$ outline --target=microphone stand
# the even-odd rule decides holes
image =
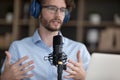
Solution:
[[[62,62],[58,62],[58,66],[57,70],[58,74],[58,80],[62,80],[62,78],[63,66]]]
[[[58,76],[58,80],[62,80],[62,76],[63,70],[64,69],[63,66],[63,61],[62,63],[63,59],[62,60],[63,56],[62,54],[64,53],[59,53],[58,56],[58,63],[57,70]]]

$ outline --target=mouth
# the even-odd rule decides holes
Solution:
[[[61,21],[59,20],[54,20],[52,21],[53,25],[57,27],[57,26],[61,25]]]

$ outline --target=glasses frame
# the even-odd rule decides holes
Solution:
[[[55,14],[58,12],[59,9],[61,15],[66,15],[68,13],[68,9],[67,9],[63,7],[59,8],[53,5],[45,5],[41,7],[44,8],[48,9],[50,13]]]

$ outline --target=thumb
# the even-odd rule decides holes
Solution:
[[[80,49],[77,53],[77,59],[79,63],[81,62],[80,53]]]
[[[9,52],[7,51],[5,51],[6,56],[6,60],[5,64],[8,65],[10,64],[11,56]]]

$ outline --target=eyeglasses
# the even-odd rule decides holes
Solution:
[[[50,13],[55,14],[56,14],[58,10],[60,10],[60,14],[63,15],[65,15],[68,11],[68,9],[61,7],[63,8],[58,8],[58,7],[51,5],[47,5],[49,6],[42,6],[43,8],[47,8]]]

